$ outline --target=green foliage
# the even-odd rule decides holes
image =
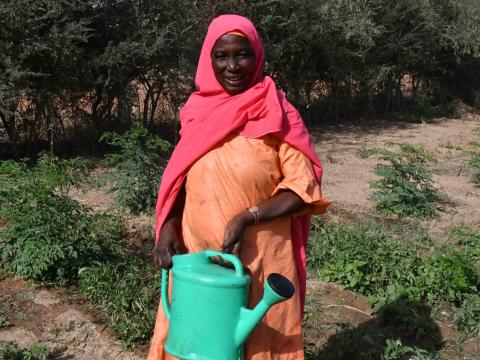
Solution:
[[[6,224],[0,231],[1,264],[21,276],[57,285],[66,285],[75,281],[80,268],[103,260],[119,248],[123,230],[121,218],[112,214],[94,214],[92,210],[65,195],[70,185],[79,185],[81,173],[78,169],[78,164],[85,164],[79,160],[61,160],[51,157],[43,156],[32,170],[23,163],[6,162],[0,165],[0,188],[6,192],[0,191],[1,204],[0,217]],[[4,171],[13,170],[10,174]]]
[[[480,272],[464,253],[464,252],[451,249],[442,249],[426,259],[420,270],[420,280],[417,284],[422,287],[427,299],[432,303],[440,300],[444,300],[453,303],[459,303],[463,299],[465,294],[478,292],[480,284]]]
[[[0,315],[0,329],[8,327],[11,325],[9,321],[8,321],[4,315]]]
[[[84,269],[80,272],[80,294],[88,300],[101,306],[109,316],[109,324],[126,346],[145,344],[150,340],[160,296],[160,273],[147,263],[136,257],[129,257],[128,259]]]
[[[460,329],[480,337],[480,296],[477,294],[470,294],[465,296],[462,303],[459,307],[455,309],[454,318],[457,327]]]
[[[12,206],[29,197],[43,196],[55,193],[61,193],[66,194],[71,186],[78,186],[85,182],[85,176],[92,163],[83,158],[63,159],[45,154],[41,154],[34,169],[29,169],[27,165],[28,159],[24,159],[20,161],[9,160],[0,162],[0,205],[5,206]]]
[[[327,225],[314,231],[308,250],[307,260],[310,271],[316,271],[323,279],[340,283],[350,289],[369,296],[369,300],[378,311],[404,326],[405,330],[415,332],[418,336],[431,330],[433,325],[426,304],[436,305],[442,303],[448,303],[453,306],[462,308],[458,316],[465,316],[458,323],[478,323],[471,297],[479,292],[480,286],[480,270],[467,248],[455,249],[449,248],[436,250],[426,256],[421,255],[420,251],[428,239],[428,233],[417,225],[406,225],[388,226],[371,223],[361,223],[350,227],[340,224]],[[473,329],[470,324],[464,329]]]
[[[49,141],[60,134],[63,126],[60,122],[58,112],[54,107],[56,96],[65,98],[64,94],[81,90],[81,69],[84,69],[84,48],[91,33],[87,18],[81,14],[89,8],[89,1],[71,0],[54,1],[50,0],[7,0],[0,3],[0,18],[2,18],[2,26],[0,30],[0,97],[0,117],[12,144],[12,150],[15,155],[17,143],[21,137],[20,130],[33,134],[47,134]],[[21,117],[17,110],[22,103]],[[25,106],[27,100],[30,106]]]
[[[425,120],[430,120],[433,116],[431,107],[427,96],[423,95],[419,95],[414,98],[415,104],[415,111],[416,115],[420,117],[420,119]]]
[[[116,190],[116,200],[122,206],[137,214],[141,212],[151,210],[155,205],[160,181],[163,170],[163,162],[160,154],[170,149],[170,144],[157,136],[149,133],[150,132],[139,124],[134,124],[131,129],[122,135],[110,132],[103,134],[100,140],[112,145],[120,148],[120,152],[107,155],[106,159],[108,163],[114,165],[113,169],[106,178],[114,184],[111,190]]]
[[[95,136],[118,118],[123,127],[135,117],[151,130],[165,119],[174,120],[179,107],[194,87],[193,76],[201,44],[211,19],[220,14],[235,13],[250,17],[258,28],[266,48],[266,69],[308,120],[317,121],[326,117],[341,118],[406,109],[409,103],[421,117],[431,116],[428,103],[446,103],[457,97],[473,103],[478,102],[480,51],[479,2],[474,0],[397,1],[299,0],[279,1],[253,0],[192,2],[184,0],[135,0],[111,1],[71,0],[5,0],[0,5],[2,24],[0,32],[0,119],[14,149],[20,138],[26,138],[31,144],[46,138],[52,141],[63,136],[62,118],[93,124]],[[91,109],[91,113],[84,112],[85,107]]]
[[[453,235],[457,243],[463,250],[462,252],[463,256],[468,257],[471,262],[474,263],[476,268],[480,270],[480,231],[475,229],[467,228],[459,228],[454,230]]]
[[[356,154],[359,158],[364,159],[365,159],[375,154],[377,150],[376,148],[367,148],[363,143],[361,147],[357,149]]]
[[[480,296],[478,294],[473,294],[465,295],[460,305],[455,309],[454,316],[454,320],[458,328],[473,334],[480,336]],[[458,246],[461,248],[461,253],[464,258],[468,259],[467,262],[473,265],[473,269],[468,270],[475,270],[479,275],[480,271],[480,231],[468,228],[460,228],[455,230],[453,234]]]
[[[478,142],[473,142],[472,145],[476,147],[478,150],[468,152],[469,158],[467,161],[467,164],[470,168],[472,172],[471,176],[471,180],[478,186],[480,186],[480,141],[476,141]]]
[[[427,166],[437,161],[435,157],[419,146],[401,143],[387,143],[386,146],[395,146],[399,148],[399,151],[393,151],[386,148],[382,149],[377,149],[371,152],[378,154],[382,161],[375,168],[373,172],[381,178],[373,182],[369,185],[377,190],[372,194],[371,199],[376,202],[376,206],[377,210],[387,215],[397,215],[401,217],[410,216],[421,218],[433,216],[436,214],[439,204],[447,201],[446,195],[438,191],[434,186],[431,172]]]
[[[412,243],[425,241],[421,237],[428,236],[423,229],[413,226],[409,228],[398,227],[394,228],[388,228],[380,224],[366,223],[360,223],[356,226],[351,228],[340,224],[334,225],[328,225],[315,232],[311,240],[308,257],[308,264],[311,269],[317,269],[324,280],[341,282],[351,289],[366,295],[374,294],[383,289],[392,283],[401,283],[408,284],[413,282],[417,274],[418,269],[422,262],[420,256]]]
[[[34,342],[31,346],[26,349],[20,349],[16,342],[7,342],[0,350],[0,354],[3,355],[2,359],[7,360],[46,360],[50,358],[50,349],[46,346],[41,346]]]
[[[380,358],[382,360],[400,360],[404,359],[408,357],[409,360],[440,360],[440,357],[434,355],[423,349],[419,348],[415,346],[413,347],[402,345],[402,342],[400,340],[386,339],[386,346]]]

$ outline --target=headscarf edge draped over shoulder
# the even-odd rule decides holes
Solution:
[[[315,153],[310,136],[297,110],[287,101],[283,92],[277,89],[273,80],[267,76],[263,76],[264,50],[259,36],[253,24],[246,18],[236,15],[222,15],[211,22],[202,47],[195,80],[197,91],[191,95],[180,113],[181,124],[180,139],[165,169],[159,191],[156,208],[156,242],[158,242],[160,230],[174,204],[190,166],[234,131],[249,138],[257,138],[270,134],[290,144],[305,154],[311,159],[319,184],[322,177],[322,167]],[[247,37],[255,53],[257,66],[252,86],[243,93],[232,96],[226,93],[216,80],[211,63],[211,52],[217,39],[230,31],[239,31]],[[303,287],[299,289],[302,307],[304,303],[306,287],[306,244],[310,227],[310,216],[306,215],[292,219],[292,241],[299,281]],[[325,207],[329,204],[325,200]]]

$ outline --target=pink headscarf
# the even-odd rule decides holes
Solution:
[[[180,139],[168,163],[163,175],[156,206],[156,241],[158,241],[160,230],[175,201],[190,166],[229,135],[234,132],[250,138],[258,138],[268,134],[275,136],[297,148],[310,158],[313,164],[318,181],[321,181],[322,167],[314,151],[310,137],[298,112],[286,99],[284,93],[276,88],[274,81],[269,76],[263,76],[264,50],[258,34],[253,24],[246,18],[236,15],[223,15],[212,20],[202,47],[195,80],[197,89],[190,97],[180,113],[181,124]],[[211,51],[217,39],[231,31],[239,31],[247,37],[255,53],[257,64],[255,76],[251,87],[242,93],[232,96],[225,92],[215,77],[211,63]],[[310,227],[310,216],[303,216],[292,220],[292,238],[299,281],[303,288],[299,289],[302,308],[305,299],[306,281],[306,244]]]

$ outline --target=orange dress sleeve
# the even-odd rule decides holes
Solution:
[[[281,170],[283,177],[281,181],[276,187],[272,194],[272,196],[283,190],[290,190],[296,193],[308,205],[307,209],[293,215],[296,216],[310,214],[319,214],[324,213],[330,202],[322,197],[321,187],[316,178],[311,160],[299,150],[285,142],[280,142],[279,147],[279,158]]]

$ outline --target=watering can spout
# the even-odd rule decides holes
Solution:
[[[274,305],[280,302],[287,300],[293,296],[295,289],[292,283],[288,279],[281,275],[276,273],[272,273],[267,278],[263,297],[254,309],[241,308],[240,319],[235,332],[235,344],[240,347],[246,340],[255,327],[261,320],[267,311]]]

